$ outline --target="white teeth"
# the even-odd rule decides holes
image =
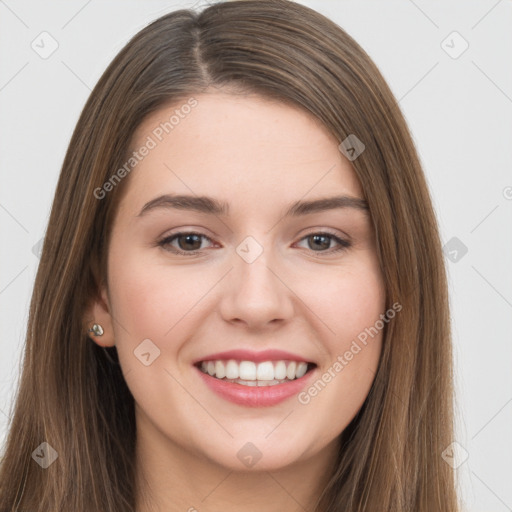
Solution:
[[[225,377],[226,376],[226,372],[224,363],[221,361],[216,361],[215,364],[215,373],[216,377],[220,379]]]
[[[287,378],[290,379],[296,378],[295,377],[296,373],[296,363],[293,361],[288,365],[287,370]]]
[[[226,378],[229,379],[238,379],[239,377],[239,367],[235,360],[229,360],[226,365]]]
[[[307,370],[307,363],[301,362],[297,365],[296,374],[296,378],[300,378],[300,377],[304,376]]]
[[[283,360],[277,361],[267,361],[256,363],[252,361],[220,360],[213,361],[211,360],[201,362],[201,371],[217,378],[245,384],[249,386],[260,386],[273,385],[303,377],[307,373],[308,364],[304,362],[287,361]]]
[[[274,378],[278,380],[281,380],[286,378],[287,372],[286,363],[283,361],[279,361],[275,364],[274,369]]]
[[[256,365],[253,361],[242,361],[239,365],[239,378],[245,380],[256,380],[256,376],[257,372]]]
[[[268,361],[264,362],[258,364],[257,371],[257,379],[261,381],[269,381],[274,380],[274,372],[275,374],[274,368],[272,362]]]
[[[233,380],[228,380],[228,382],[232,382],[240,384],[251,387],[264,387],[271,386],[283,383],[288,381],[287,379],[279,380],[266,381],[254,380],[247,380],[235,379]]]

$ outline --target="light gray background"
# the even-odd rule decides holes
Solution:
[[[504,0],[442,2],[414,1],[313,0],[300,2],[332,18],[363,46],[380,68],[396,96],[407,119],[423,163],[439,219],[443,244],[450,242],[445,256],[449,272],[458,393],[457,461],[464,461],[456,470],[469,512],[502,512],[512,510],[512,342],[512,66],[512,2]],[[86,98],[106,66],[132,35],[160,15],[179,8],[206,5],[201,1],[52,1],[48,2],[0,0],[0,215],[1,237],[0,262],[0,444],[4,441],[20,367],[30,297],[38,262],[34,247],[43,236],[58,175],[70,136]],[[42,42],[40,34],[45,30],[58,42],[58,49],[45,60],[30,45],[49,48],[49,39]],[[451,57],[464,46],[451,32],[457,31],[470,47],[456,59]]]

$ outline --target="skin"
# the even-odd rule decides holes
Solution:
[[[216,91],[195,96],[199,104],[133,169],[115,218],[108,254],[108,281],[87,314],[106,329],[104,335],[93,340],[103,346],[116,345],[125,379],[136,401],[137,443],[137,472],[140,489],[138,511],[240,511],[288,511],[311,510],[333,468],[339,436],[361,407],[371,387],[379,361],[382,341],[380,331],[308,404],[301,404],[295,396],[275,406],[253,408],[230,403],[206,387],[191,362],[218,351],[242,348],[258,351],[271,348],[294,352],[317,364],[315,382],[348,350],[358,334],[374,324],[385,311],[385,290],[377,257],[373,225],[369,214],[353,208],[334,209],[298,217],[282,217],[290,203],[344,194],[363,199],[363,192],[351,164],[338,149],[339,142],[307,111],[257,97]],[[160,207],[139,215],[145,203],[165,193],[208,195],[229,203],[230,215],[224,216]],[[132,147],[138,149],[161,121],[168,120],[179,104],[156,111],[139,126]],[[262,254],[249,264],[235,250],[250,235],[264,248]],[[159,348],[161,354],[147,367],[133,353],[145,338]],[[182,236],[164,247],[157,245],[162,238],[183,231],[198,231],[206,235],[190,247]],[[249,469],[236,454],[249,441],[262,453],[261,459]],[[353,244],[338,252],[338,242],[328,237],[320,248],[307,236],[327,231]],[[185,251],[200,247],[200,256],[172,254],[170,246]]]

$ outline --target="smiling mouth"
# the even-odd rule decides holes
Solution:
[[[200,361],[196,365],[202,372],[222,381],[235,383],[247,386],[272,386],[296,380],[301,378],[316,367],[316,363],[308,363],[301,361],[282,360],[274,361],[265,361],[257,363],[253,361],[228,359],[230,360],[216,360]]]

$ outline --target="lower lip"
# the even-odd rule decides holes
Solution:
[[[205,383],[209,388],[223,398],[231,402],[248,407],[263,407],[275,405],[299,393],[306,385],[310,379],[316,368],[309,371],[302,377],[289,382],[268,386],[248,386],[236,383],[229,382],[215,378],[195,367],[198,372]]]

